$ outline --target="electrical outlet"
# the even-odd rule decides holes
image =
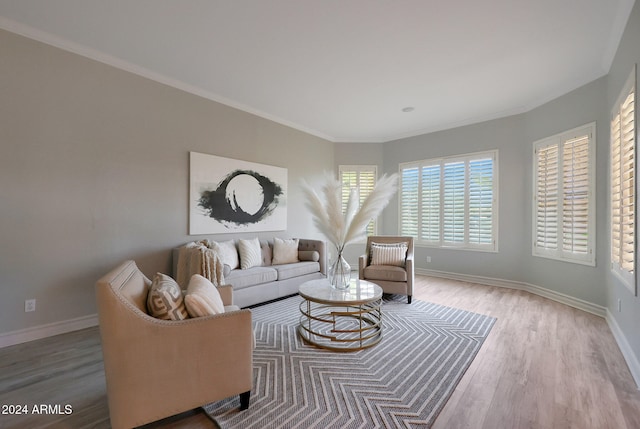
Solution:
[[[621,299],[618,299],[617,303],[618,311],[619,312],[623,311],[622,310],[622,306]]]
[[[36,309],[36,299],[27,299],[29,300],[25,300],[25,312],[34,312]]]
[[[426,258],[426,262],[429,263],[431,263],[431,256],[427,256]]]

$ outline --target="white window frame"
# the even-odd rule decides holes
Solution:
[[[415,244],[420,246],[462,250],[468,250],[498,253],[498,185],[499,181],[498,168],[498,150],[486,151],[447,157],[408,162],[399,164],[400,186],[398,200],[398,234],[406,235],[402,228],[403,219],[402,215],[403,209],[402,193],[403,189],[403,170],[417,167],[420,172],[422,168],[433,167],[439,167],[439,204],[437,240],[427,240],[421,236],[422,225],[424,216],[422,203],[423,199],[422,174],[418,172],[417,236],[413,235]],[[482,160],[488,158],[492,159],[492,172],[491,235],[490,243],[476,243],[470,242],[469,235],[470,224],[469,205],[470,194],[469,171],[469,163],[475,161]],[[457,243],[445,241],[444,196],[445,188],[444,165],[457,162],[465,162],[464,185],[464,237],[462,241]]]
[[[596,194],[595,189],[596,123],[592,122],[565,132],[533,142],[533,176],[532,233],[532,252],[533,256],[541,257],[592,266],[596,265]],[[563,237],[565,232],[563,203],[564,199],[564,179],[563,170],[565,154],[565,144],[574,140],[588,136],[588,170],[587,249],[586,253],[573,252],[564,248],[563,243]],[[546,231],[546,233],[556,233],[556,248],[538,246],[538,232],[541,227],[538,223],[538,190],[539,186],[538,169],[538,151],[555,146],[558,154],[557,161],[557,184],[556,231]]]
[[[338,179],[342,185],[343,181],[343,175],[345,172],[354,173],[358,174],[358,184],[357,188],[360,198],[360,205],[363,199],[360,187],[360,175],[362,172],[373,173],[374,182],[373,184],[374,188],[377,183],[378,174],[377,173],[377,165],[339,165],[338,172]],[[367,233],[367,235],[377,235],[380,223],[378,219],[373,219],[367,226],[367,230],[369,227],[369,225],[373,224],[372,231],[371,233]],[[344,205],[344,198],[342,198],[343,206],[342,208],[343,214],[346,209]],[[343,196],[345,191],[347,190],[343,190]]]
[[[637,119],[638,115],[636,106],[637,98],[636,68],[635,64],[632,71],[611,111],[610,124],[613,124],[615,118],[620,115],[624,104],[629,95],[633,94],[634,100],[634,110],[632,119],[634,123],[633,136],[633,166],[634,172],[632,192],[633,190],[633,216],[634,214],[632,235],[633,245],[633,268],[630,270],[623,268],[620,263],[620,255],[615,255],[614,234],[614,196],[618,187],[615,183],[613,174],[614,164],[614,134],[613,125],[610,129],[610,186],[609,190],[610,194],[609,204],[610,226],[610,255],[611,271],[629,290],[634,296],[637,295],[636,280],[638,245],[637,223],[638,221],[638,187],[637,183],[638,167],[638,144],[637,140],[638,132]],[[622,165],[622,161],[616,161]]]

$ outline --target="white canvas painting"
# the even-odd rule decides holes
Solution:
[[[194,152],[190,152],[190,223],[189,230],[191,235],[286,230],[287,224],[286,198],[287,194],[287,169],[278,167]]]

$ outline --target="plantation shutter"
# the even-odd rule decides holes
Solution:
[[[563,250],[578,254],[586,254],[590,251],[588,238],[589,232],[589,205],[590,201],[589,164],[589,134],[564,142],[563,147],[563,169],[562,173],[563,183],[562,232]]]
[[[558,144],[553,144],[545,147],[541,147],[536,150],[536,177],[537,181],[536,190],[536,232],[535,243],[538,248],[549,249],[557,249],[558,211],[558,163],[559,157]]]
[[[619,104],[619,108],[614,114],[611,125],[611,143],[612,151],[611,182],[612,188],[611,192],[612,244],[612,268],[617,272],[628,282],[632,281],[635,268],[635,151],[636,141],[635,118],[635,85],[632,85],[623,101]]]
[[[346,209],[351,191],[354,188],[358,189],[358,175],[357,171],[340,171],[341,192],[342,208],[344,213]]]
[[[466,171],[464,161],[444,163],[443,174],[443,238],[443,242],[448,243],[464,243],[465,239],[465,220],[466,216],[465,211],[465,185],[466,179],[465,175]]]
[[[590,265],[595,265],[595,256],[593,250],[595,246],[595,193],[594,184],[595,166],[594,162],[595,144],[595,123],[591,123],[539,141],[534,143],[534,180],[533,189],[534,201],[533,224],[533,255]]]
[[[614,268],[619,270],[621,266],[622,256],[622,221],[621,166],[620,114],[618,112],[611,121],[611,159],[612,163],[611,168],[611,235],[612,241],[611,245],[612,253],[612,264]]]
[[[419,196],[420,182],[419,167],[413,165],[412,167],[402,168],[401,173],[400,206],[400,231],[402,236],[409,236],[418,237],[419,225]]]
[[[469,202],[468,237],[469,243],[478,244],[490,244],[493,239],[493,158],[485,158],[484,159],[472,160],[469,161]]]
[[[359,196],[359,205],[361,208],[362,204],[372,191],[376,183],[377,170],[376,166],[340,166],[340,180],[342,187],[341,196],[343,213],[346,209],[350,194],[352,189],[357,189]],[[368,235],[374,235],[376,228],[374,219],[367,226],[366,231]]]
[[[416,237],[416,242],[431,246],[462,248],[493,251],[497,250],[496,229],[497,203],[497,151],[485,152],[459,156],[411,162],[399,165],[401,176],[399,214],[400,234]]]
[[[422,210],[420,234],[421,239],[430,242],[440,242],[440,186],[441,183],[440,164],[422,166],[421,188],[421,204]]]
[[[366,171],[359,171],[358,183],[360,208],[363,203],[373,190],[375,186],[376,180],[376,176],[375,171],[370,170]],[[375,220],[372,219],[368,224],[366,229],[368,236],[374,235],[376,228],[375,224]]]

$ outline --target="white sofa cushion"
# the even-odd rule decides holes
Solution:
[[[320,268],[318,262],[298,262],[298,263],[279,265],[272,267],[278,272],[277,279],[280,280],[285,280],[290,278],[297,277],[307,274],[318,272]]]
[[[232,270],[225,279],[226,283],[232,285],[234,290],[242,289],[251,286],[276,281],[278,277],[276,270],[272,267],[254,267],[244,270]]]

